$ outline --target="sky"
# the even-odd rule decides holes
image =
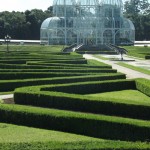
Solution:
[[[17,11],[24,12],[26,10],[30,10],[35,8],[44,10],[48,10],[46,9],[53,4],[53,0],[0,0],[0,12],[5,11]]]
[[[24,12],[26,10],[30,10],[35,8],[45,10],[47,10],[48,7],[52,5],[53,1],[54,0],[0,0],[0,12],[5,11],[17,11]]]

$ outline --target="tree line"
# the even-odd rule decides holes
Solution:
[[[9,11],[0,12],[0,39],[2,39],[8,34],[14,39],[22,39],[39,40],[40,36],[40,28],[43,21],[47,18],[53,16],[52,11],[52,6],[49,6],[47,10],[43,11],[39,9],[27,10],[24,12],[14,12],[16,11],[8,12]],[[136,40],[150,40],[150,4],[148,0],[126,0],[124,6],[124,16],[128,18],[134,23],[136,36]]]
[[[135,27],[135,31],[136,37],[135,35],[136,40],[150,40],[150,5],[149,0],[128,0],[130,1],[126,1],[124,7],[124,15],[132,21]]]
[[[31,10],[32,11],[27,10],[24,12],[14,12],[16,11],[8,12],[9,11],[0,12],[0,39],[4,39],[5,35],[10,35],[12,39],[26,39],[35,40],[39,40],[40,34],[40,28],[43,21],[47,18],[52,16],[52,6],[51,6],[45,11],[39,9],[35,9]]]

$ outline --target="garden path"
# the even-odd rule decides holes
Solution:
[[[10,103],[13,104],[14,103],[13,96],[13,94],[9,94],[5,95],[0,95],[0,100],[3,100],[5,102],[3,103],[10,104]]]
[[[113,69],[117,69],[117,71],[122,73],[126,74],[127,79],[142,78],[150,79],[150,75],[147,75],[143,73],[136,71],[133,70],[122,66],[117,65],[118,62],[122,62],[120,60],[116,61],[115,59],[115,61],[109,60],[104,60],[100,58],[97,58],[92,55],[88,54],[84,54],[83,57],[87,59],[93,59],[104,63],[112,66]],[[131,61],[131,62],[137,62],[143,64],[145,61],[147,64],[147,61],[145,60],[134,59],[136,61],[133,61],[133,59],[133,58],[132,58],[125,56],[124,59],[125,60],[129,62]],[[105,57],[114,57],[111,55],[105,55]],[[120,57],[120,55],[115,55],[115,57]],[[150,62],[148,62],[149,64],[150,66]]]

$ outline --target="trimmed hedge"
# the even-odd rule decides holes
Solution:
[[[150,55],[148,55],[144,57],[146,58],[144,59],[150,59]]]
[[[26,60],[0,60],[0,63],[11,64],[26,64]]]
[[[11,123],[19,125],[31,126],[34,127],[54,130],[72,133],[80,134],[99,138],[103,138],[119,140],[136,141],[138,140],[143,141],[150,139],[150,121],[144,121],[132,119],[123,118],[117,117],[113,117],[101,115],[98,115],[82,113],[67,111],[48,109],[30,107],[13,105],[1,105],[0,103],[0,121],[2,122]]]
[[[41,72],[42,73],[38,72],[28,72],[24,73],[18,72],[13,72],[5,73],[1,72],[0,75],[0,80],[5,80],[20,79],[27,79],[31,78],[31,79],[35,78],[35,79],[39,78],[43,78],[58,77],[63,77],[76,76],[74,75],[78,76],[87,75],[94,74],[92,73],[86,73],[88,72],[82,73],[74,73],[58,72],[53,72],[47,73],[43,72],[45,73]],[[104,73],[109,72],[109,73],[113,73],[117,71],[115,70],[110,70],[102,72]],[[96,73],[95,73],[95,74],[99,75]]]
[[[20,143],[0,143],[0,150],[148,150],[150,146],[150,144],[145,142],[133,142],[115,141],[108,141],[104,140],[101,142],[86,142],[88,141],[80,142],[63,142],[65,143],[59,142],[40,142],[24,143],[26,142]]]
[[[80,60],[53,60],[48,62],[51,63],[59,63],[62,64],[60,63],[73,64],[87,64],[87,60],[83,59],[82,60],[78,59]],[[34,63],[35,62],[27,62],[28,65],[30,65]],[[45,64],[46,64],[46,63],[45,62]]]
[[[95,81],[97,82],[78,83],[74,83],[62,85],[58,85],[48,88],[41,88],[41,91],[54,91],[66,93],[81,94],[89,94],[100,93],[104,92],[117,91],[129,89],[136,89],[135,85],[135,81],[131,80],[117,80],[113,81],[101,81],[103,82],[99,81],[101,82]]]
[[[138,90],[147,95],[150,97],[150,80],[146,79],[137,79],[136,82],[136,86]]]
[[[0,81],[0,92],[12,91],[16,88],[26,86],[40,85],[51,84],[55,84],[70,83],[81,82],[94,81],[111,80],[121,79],[125,79],[127,77],[123,74],[119,73],[114,73],[116,74],[106,74],[94,75],[78,76],[66,77],[68,78],[64,77],[53,78],[37,79],[15,80],[8,80],[10,81],[6,80]]]
[[[0,72],[4,72],[2,73],[7,72],[9,73],[10,72],[14,73],[12,72],[21,72],[19,73],[24,72],[48,72],[46,73],[51,72],[64,72],[68,73],[66,72],[70,73],[74,73],[72,72],[79,73],[101,73],[106,72],[111,70],[112,71],[117,72],[116,70],[112,69],[89,69],[91,68],[86,69],[82,68],[83,69],[77,68],[79,69],[70,69],[72,68],[64,69],[60,69],[62,68],[56,69],[52,69],[48,68],[50,69],[0,69]]]
[[[108,115],[115,115],[134,118],[146,119],[150,119],[150,105],[133,102],[120,101],[119,99],[101,98],[95,98],[77,94],[68,94],[70,93],[68,92],[84,94],[89,93],[96,93],[110,91],[115,90],[136,89],[135,82],[136,81],[130,80],[122,80],[118,81],[110,81],[81,83],[62,85],[40,86],[34,87],[30,87],[22,88],[15,90],[14,96],[14,100],[16,104],[30,105],[53,108],[62,109],[72,110],[86,112],[107,114]],[[63,92],[67,92],[69,93],[61,93]],[[47,90],[51,90],[52,91],[47,91]],[[60,92],[57,91],[62,91]]]
[[[66,63],[62,63],[56,62],[55,63],[49,62],[33,61],[35,62],[31,61],[33,62],[27,62],[28,66],[29,64],[32,65],[41,65],[46,66],[44,65],[49,66],[55,66],[70,67],[78,67],[78,68],[82,67],[83,69],[83,67],[94,68],[112,68],[112,66],[106,64],[101,62],[99,62],[95,60],[85,60],[88,62],[85,64],[71,64],[67,63],[66,65]]]

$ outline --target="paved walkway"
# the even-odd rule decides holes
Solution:
[[[129,79],[139,78],[143,78],[150,79],[150,75],[147,75],[143,73],[136,71],[133,70],[128,68],[117,65],[116,63],[120,62],[120,61],[104,60],[103,60],[99,58],[97,58],[89,54],[84,54],[83,57],[87,59],[93,59],[104,63],[112,66],[113,69],[117,69],[117,71],[123,73],[127,75],[125,76]],[[126,60],[133,60],[133,59],[126,56],[123,58]],[[111,57],[109,56],[113,57],[113,55],[105,55],[105,57]],[[135,60],[136,63],[137,61],[140,62],[145,60]],[[115,57],[119,57],[120,59],[120,55],[114,55]],[[150,66],[150,63],[149,64]]]
[[[0,99],[3,100],[12,99],[13,98],[13,94],[8,94],[6,95],[0,95]]]

